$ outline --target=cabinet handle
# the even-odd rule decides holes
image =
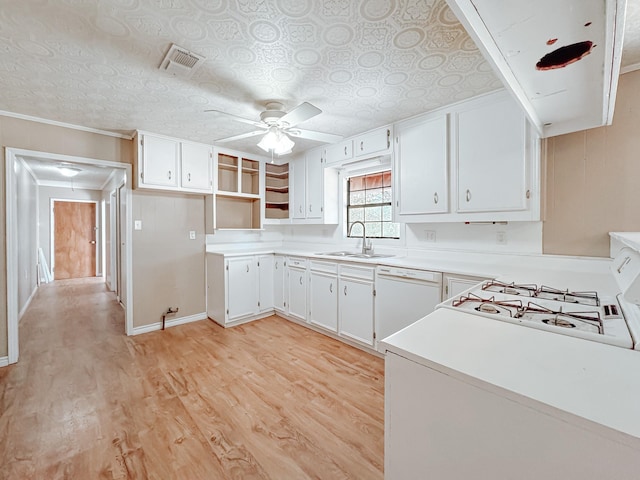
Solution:
[[[345,284],[344,289],[344,294],[346,297],[347,293],[347,287]]]
[[[172,172],[170,171],[168,171],[168,179],[171,180],[172,178]]]
[[[390,147],[391,142],[390,138],[391,133],[390,129],[387,129],[387,149],[391,148]]]
[[[309,212],[312,212],[312,206],[310,203],[309,208]]]
[[[275,268],[277,271],[278,267],[278,262],[275,262]]]
[[[299,280],[301,286],[302,284],[303,286],[303,282],[302,275]]]
[[[360,144],[360,150],[363,151],[364,147],[363,143],[365,142],[361,141]]]
[[[301,204],[299,207],[299,212],[302,213],[303,212],[303,208]]]
[[[191,174],[189,173],[188,172],[187,177],[188,182],[191,182]]]
[[[526,193],[526,198],[529,199],[530,199],[531,195],[531,194],[530,190],[527,190]]]
[[[247,265],[246,268],[246,272],[248,273],[250,269],[249,270],[249,265]]]
[[[345,146],[344,149],[344,155],[346,158],[347,154],[347,146]]]
[[[466,192],[466,200],[468,203],[471,199],[471,193],[469,189],[467,189]]]
[[[436,191],[434,194],[434,203],[437,204],[438,204],[439,198],[438,199],[438,194]]]
[[[332,284],[331,282],[330,284],[330,288],[329,289],[331,293],[333,293]]]

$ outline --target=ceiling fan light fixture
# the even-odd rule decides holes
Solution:
[[[282,155],[291,153],[292,149],[295,144],[289,137],[276,127],[270,127],[269,130],[260,141],[257,146],[264,150],[266,152],[272,152],[277,155]]]
[[[265,135],[258,144],[257,146],[264,150],[266,152],[273,150],[278,146],[279,140],[279,133],[276,127],[271,127]]]
[[[280,138],[278,146],[274,150],[275,155],[283,155],[291,153],[292,149],[295,144],[287,135],[283,133]]]
[[[61,174],[66,177],[74,177],[82,171],[78,168],[65,165],[59,165],[58,169],[60,173]]]

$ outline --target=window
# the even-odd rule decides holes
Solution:
[[[363,221],[366,227],[366,237],[371,238],[399,238],[399,224],[392,222],[392,187],[391,170],[350,177],[347,181],[347,232],[351,231],[350,237],[362,237],[362,226],[357,224],[351,229],[352,224],[357,221]]]

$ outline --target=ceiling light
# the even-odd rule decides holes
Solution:
[[[61,174],[66,177],[73,177],[77,175],[77,174],[81,172],[81,169],[73,167],[62,165],[57,167],[59,168],[58,169]]]
[[[273,125],[257,145],[266,152],[271,152],[277,155],[282,155],[291,153],[292,149],[295,144],[292,140],[277,127]]]

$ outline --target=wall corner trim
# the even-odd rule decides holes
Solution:
[[[2,356],[4,357],[0,357],[0,368],[3,367],[5,367],[9,365],[9,361],[8,356]]]
[[[207,319],[207,313],[205,312],[192,315],[168,320],[164,323],[166,328],[174,327],[180,325]],[[136,335],[157,331],[162,329],[162,322],[157,322],[152,324],[136,327],[134,327],[132,335]]]

